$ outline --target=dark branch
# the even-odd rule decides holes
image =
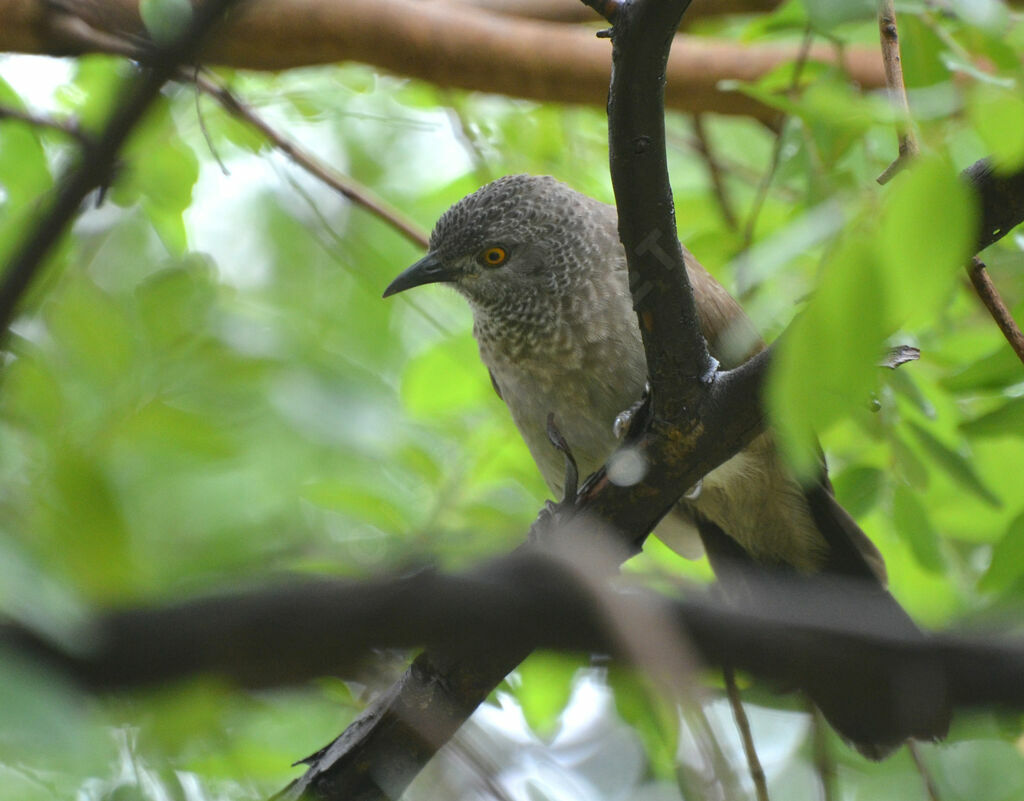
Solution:
[[[92,145],[92,140],[87,132],[83,130],[75,118],[62,119],[49,115],[36,112],[30,112],[7,106],[0,106],[0,121],[7,120],[19,121],[35,127],[45,128],[59,132],[87,147]]]
[[[613,17],[613,72],[608,104],[611,176],[619,215],[619,232],[627,257],[633,301],[642,334],[656,414],[674,422],[686,420],[709,384],[715,369],[701,331],[678,237],[665,147],[664,92],[667,61],[674,35],[690,0],[666,0],[662,2],[621,3]]]
[[[746,597],[726,604],[702,590],[674,600],[637,586],[615,591],[601,581],[601,568],[594,576],[545,553],[520,551],[462,575],[446,575],[430,570],[403,577],[360,581],[320,580],[201,598],[171,605],[106,612],[76,634],[66,649],[17,624],[0,625],[0,645],[40,659],[91,690],[108,691],[150,686],[212,673],[248,687],[288,686],[327,674],[354,677],[373,649],[432,645],[458,651],[462,644],[494,639],[495,632],[524,652],[536,647],[566,651],[607,653],[645,668],[643,650],[634,648],[617,624],[624,620],[660,620],[664,625],[643,633],[655,643],[675,639],[692,647],[705,665],[738,667],[766,680],[781,681],[812,693],[838,685],[853,696],[895,692],[906,706],[920,690],[919,700],[948,700],[953,706],[1024,709],[1024,641],[939,634],[909,638],[905,629],[880,612],[879,594],[855,582],[823,578],[768,577],[758,572],[745,577]],[[907,681],[909,676],[928,677],[928,682]],[[423,720],[437,724],[431,709]]]
[[[34,221],[11,257],[0,283],[0,336],[4,335],[12,322],[19,301],[76,214],[84,198],[93,190],[103,186],[111,180],[118,152],[159,93],[162,86],[173,77],[179,65],[192,60],[209,30],[235,0],[207,0],[195,9],[193,19],[183,32],[166,46],[156,47],[146,69],[130,81],[100,134],[83,149],[77,162],[60,178],[56,193],[48,209]]]

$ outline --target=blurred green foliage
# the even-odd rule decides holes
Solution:
[[[85,209],[25,302],[0,379],[0,611],[61,640],[95,607],[177,598],[266,578],[309,573],[362,576],[428,562],[458,570],[517,544],[547,492],[476,357],[465,303],[441,287],[381,301],[382,287],[419,253],[391,228],[316,182],[208,100],[174,86],[131,139],[112,189]],[[737,89],[788,113],[764,204],[756,196],[773,157],[775,134],[750,120],[708,117],[704,124],[740,225],[732,227],[716,198],[689,118],[670,114],[668,128],[680,236],[711,271],[736,293],[769,339],[792,323],[770,387],[770,410],[794,464],[800,468],[821,436],[838,495],[884,552],[895,595],[927,626],[1019,624],[1024,592],[1024,372],[964,281],[975,211],[956,171],[989,152],[1007,169],[1024,163],[1021,20],[1007,12],[1004,25],[901,6],[903,62],[925,156],[884,188],[874,182],[896,153],[893,116],[880,96],[860,95],[834,68],[808,63],[793,94],[793,64]],[[0,799],[154,797],[143,781],[117,783],[127,764],[158,783],[192,775],[227,798],[261,798],[295,774],[289,764],[328,741],[359,709],[358,695],[336,681],[294,691],[252,694],[206,680],[118,699],[92,699],[6,654],[0,668]],[[557,106],[443,90],[351,65],[269,75],[221,74],[274,125],[415,218],[426,231],[448,205],[490,178],[513,172],[549,173],[610,202],[604,113],[599,109]],[[976,715],[958,722],[951,745],[925,750],[944,798],[1010,799],[1024,787],[1019,720]],[[71,154],[72,144],[58,133],[10,121],[0,124],[0,258],[6,255]],[[92,56],[73,61],[53,91],[24,77],[31,60],[0,60],[0,103],[73,115],[92,131],[101,124],[129,68],[116,59]],[[875,43],[873,5],[807,1],[758,18],[704,23],[701,30],[745,41],[799,40],[808,21],[836,42]],[[617,670],[611,678],[619,714],[636,728],[658,777],[675,780],[677,718],[645,680]],[[536,732],[557,732],[579,658],[544,654],[529,659],[511,691]],[[909,757],[872,766],[835,744],[846,798],[924,798]],[[984,255],[993,277],[1018,319],[1024,319],[1022,239],[1012,234]],[[653,541],[630,571],[707,579],[706,564],[684,562]],[[807,787],[811,750],[808,742],[771,775],[783,788]],[[888,343],[915,343],[923,358],[894,371],[872,367]],[[175,5],[154,3],[155,26]],[[764,703],[793,703],[762,693]]]

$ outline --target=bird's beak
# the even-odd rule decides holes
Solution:
[[[431,251],[426,256],[415,263],[396,277],[386,289],[383,294],[384,298],[414,287],[430,283],[447,282],[455,281],[459,277],[459,272],[448,267],[443,263],[438,255]]]

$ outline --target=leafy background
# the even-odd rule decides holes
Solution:
[[[81,215],[24,305],[0,382],[0,607],[6,615],[68,641],[92,609],[175,599],[217,589],[308,574],[365,576],[429,563],[456,570],[516,546],[547,492],[477,359],[468,310],[454,294],[436,286],[384,301],[380,291],[419,252],[392,229],[303,173],[249,129],[188,88],[171,87],[129,143],[114,187]],[[740,224],[730,225],[713,193],[690,117],[669,115],[670,159],[681,239],[742,301],[766,337],[775,337],[804,308],[773,380],[770,406],[798,469],[813,427],[822,434],[838,496],[885,554],[894,594],[925,626],[1019,629],[1024,591],[1024,372],[969,289],[963,270],[974,213],[955,172],[990,152],[1008,169],[1024,161],[1023,25],[998,2],[953,3],[960,18],[909,4],[899,9],[904,68],[927,157],[884,189],[874,182],[896,152],[891,113],[880,97],[861,95],[825,64],[805,64],[800,95],[787,95],[796,67],[787,64],[755,85],[735,86],[788,112],[768,192],[757,200],[775,150],[776,135],[754,120],[708,117],[704,122]],[[366,686],[327,678],[308,687],[252,694],[207,678],[129,696],[94,698],[9,653],[0,668],[0,799],[262,798],[297,774],[289,765],[331,739],[404,662],[388,654]],[[271,123],[429,228],[446,206],[491,178],[514,172],[547,173],[611,202],[603,112],[443,90],[353,64],[270,75],[219,73]],[[711,798],[728,775],[703,761],[706,717],[745,791],[745,768],[729,715],[715,692],[680,716],[634,674],[590,667],[584,657],[539,654],[529,659],[410,791],[410,797],[493,797],[479,766],[490,766],[508,798]],[[1020,716],[977,713],[958,717],[949,744],[922,749],[943,798],[1012,799],[1024,796]],[[131,68],[117,59],[90,55],[70,62],[11,56],[0,61],[0,103],[77,116],[87,128],[99,125]],[[10,121],[0,124],[0,258],[10,250],[71,154],[66,137]],[[813,797],[815,782],[811,727],[798,699],[751,687],[747,702],[775,798]],[[839,43],[876,43],[873,5],[807,1],[755,18],[702,23],[700,31],[744,41],[799,41],[808,22]],[[880,765],[866,763],[829,735],[844,799],[926,798],[924,787],[906,752]],[[1011,234],[984,257],[1017,319],[1024,319],[1024,238]],[[654,541],[627,568],[638,574],[709,578],[706,564],[682,560]],[[865,368],[886,343],[916,344],[923,358],[896,371]]]

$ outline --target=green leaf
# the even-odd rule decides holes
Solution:
[[[827,31],[842,23],[858,20],[870,19],[874,17],[876,7],[873,0],[803,0],[811,26],[819,30]]]
[[[1024,163],[1024,98],[1017,87],[1009,89],[989,84],[979,84],[973,88],[968,106],[969,115],[975,131],[984,144],[997,171],[1010,172]]]
[[[843,241],[826,266],[820,285],[803,313],[797,317],[783,340],[769,381],[768,402],[772,419],[779,433],[785,455],[799,475],[813,477],[818,464],[816,436],[868,398],[877,381],[877,369],[874,365],[884,339],[884,302],[875,251],[866,240],[852,234]]]
[[[862,466],[848,469],[832,477],[833,484],[837,498],[852,516],[857,519],[866,514],[877,504],[880,492],[885,480],[885,474],[877,468]]]
[[[58,297],[44,308],[46,321],[53,335],[76,364],[99,384],[107,386],[124,382],[135,354],[134,331],[124,312],[112,298],[94,285],[82,279],[70,280]]]
[[[893,465],[899,477],[906,481],[908,485],[917,490],[926,490],[929,483],[929,472],[926,466],[916,454],[894,430],[890,433],[890,445]]]
[[[644,744],[651,767],[656,776],[665,779],[674,779],[676,770],[676,755],[679,738],[679,721],[675,706],[662,698],[645,677],[630,669],[613,666],[608,672],[608,681],[613,691],[617,712],[639,735]]]
[[[897,486],[894,491],[892,505],[893,525],[899,535],[907,542],[919,564],[927,570],[940,574],[946,567],[939,545],[939,539],[926,509],[914,492],[903,486]]]
[[[541,736],[547,737],[555,735],[559,718],[568,703],[572,691],[574,679],[582,665],[579,657],[549,652],[534,652],[515,670],[522,682],[515,693],[525,717],[531,728]]]
[[[949,69],[944,65],[943,56],[949,48],[929,25],[924,22],[919,16],[912,13],[902,13],[902,8],[898,20],[900,43],[900,60],[906,86],[910,89],[932,86],[949,81],[951,77]],[[914,108],[913,94],[911,91],[911,103]]]
[[[394,501],[389,495],[386,487],[381,489],[355,486],[351,481],[339,481],[324,479],[308,485],[304,488],[302,495],[317,506],[344,514],[354,519],[364,521],[384,531],[404,532],[410,528],[409,516]]]
[[[990,592],[995,592],[1005,590],[1024,577],[1024,511],[1009,524],[1004,535],[994,546],[989,567],[979,581],[979,589]]]
[[[189,0],[139,0],[139,12],[146,29],[155,41],[161,44],[169,43],[182,34],[192,20],[192,7]]]
[[[893,181],[882,210],[879,253],[883,260],[890,326],[921,326],[933,321],[955,287],[963,266],[971,254],[977,215],[975,200],[956,172],[944,161],[933,158],[922,158]],[[934,198],[943,198],[940,204]]]
[[[124,519],[116,488],[102,466],[89,455],[67,444],[57,457],[53,475],[54,500],[50,514],[51,536],[58,538],[62,561],[69,576],[73,576],[75,584],[88,598],[108,600],[132,594],[137,576],[134,571],[130,533]]]
[[[961,369],[942,379],[941,384],[944,389],[957,393],[993,390],[1000,390],[1024,380],[1024,371],[1019,360],[1005,342],[1001,342],[989,355],[967,362]]]
[[[914,421],[909,421],[908,426],[931,459],[940,467],[959,485],[987,503],[995,507],[1001,506],[1001,501],[984,483],[971,463],[962,455],[942,442],[926,429]]]
[[[136,289],[136,297],[144,325],[154,341],[164,348],[180,342],[193,339],[208,331],[209,317],[216,298],[212,267],[201,257],[196,256],[185,261],[181,266],[162,270],[146,278]]]
[[[993,410],[961,424],[960,429],[964,434],[970,437],[989,437],[1024,436],[1024,397],[1018,397],[1010,400]]]
[[[171,254],[182,255],[187,247],[187,236],[182,215],[192,202],[193,190],[199,175],[199,163],[195,152],[182,141],[173,123],[166,100],[156,103],[144,122],[134,133],[125,150],[127,165],[115,185],[112,197],[118,204],[126,206],[141,198],[143,209]]]
[[[464,413],[468,409],[477,407],[490,391],[482,379],[486,380],[486,372],[480,364],[476,344],[472,338],[464,336],[443,340],[409,362],[402,378],[401,393],[403,401],[408,411],[415,416],[428,418],[447,417]]]

